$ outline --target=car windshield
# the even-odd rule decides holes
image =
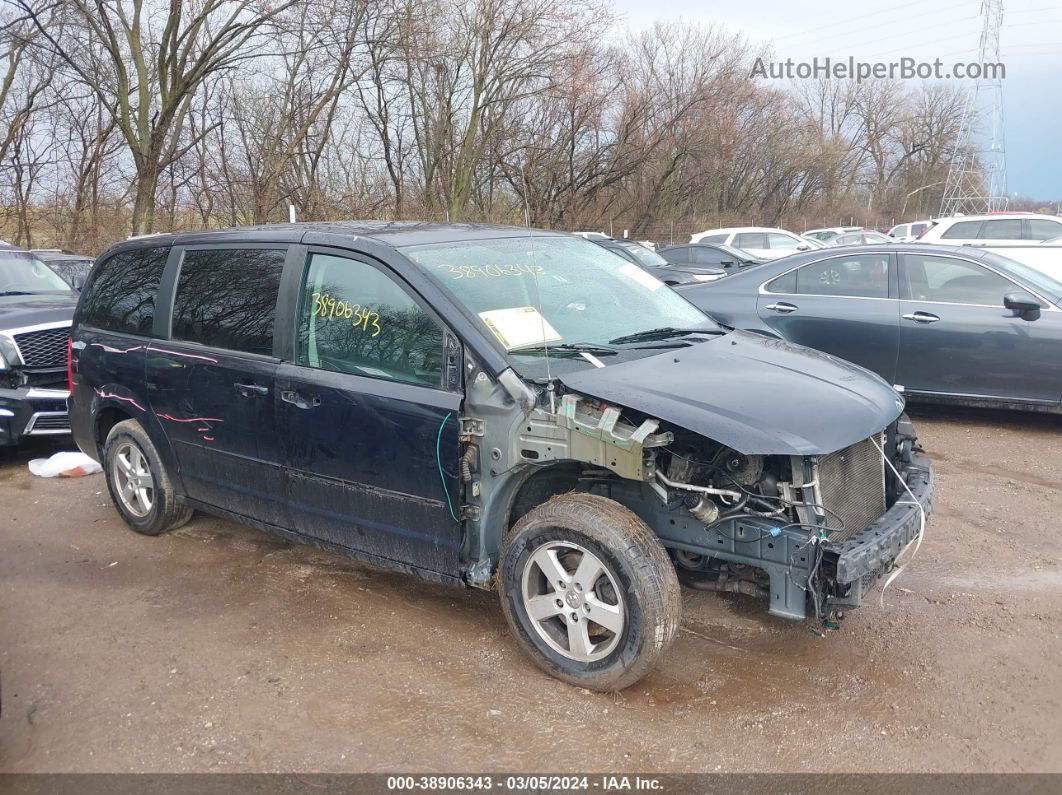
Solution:
[[[668,261],[655,252],[637,243],[625,242],[619,242],[618,245],[631,254],[637,261],[643,265],[651,267],[664,267],[668,266]]]
[[[1043,272],[1024,264],[1003,256],[990,252],[986,252],[983,258],[985,262],[1027,283],[1035,290],[1056,303],[1062,300],[1062,282]]]
[[[718,332],[719,325],[642,268],[588,241],[566,237],[522,236],[410,247],[403,250],[464,307],[512,356],[542,358],[541,346],[608,346],[611,340],[664,326]]]
[[[35,294],[53,292],[70,292],[70,287],[58,274],[30,253],[20,251],[0,250],[0,295]]]

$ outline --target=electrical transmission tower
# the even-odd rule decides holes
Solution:
[[[946,182],[941,207],[941,215],[978,214],[1006,209],[1008,202],[1006,188],[1006,166],[1003,123],[1002,82],[998,67],[990,75],[978,77],[969,92]],[[981,14],[982,20],[978,59],[983,73],[985,64],[1000,64],[1000,32],[1003,15],[1003,0],[982,0]]]

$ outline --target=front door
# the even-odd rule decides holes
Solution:
[[[184,250],[175,290],[170,339],[150,344],[146,355],[146,377],[151,408],[171,442],[185,489],[190,498],[274,525],[286,525],[281,471],[276,442],[274,391],[278,359],[273,356],[273,330],[280,280],[286,252],[284,248],[214,248]]]
[[[898,343],[898,307],[891,284],[892,256],[884,253],[862,254],[853,253],[828,256],[781,275],[766,284],[757,299],[758,313],[762,321],[784,339],[822,351],[863,366],[894,384]]]
[[[985,397],[1058,404],[1062,395],[1062,358],[1057,354],[1062,333],[1061,313],[1044,301],[1040,318],[1027,322],[1002,305],[1006,293],[1026,290],[999,273],[969,260],[934,254],[903,254],[901,272],[901,319],[900,354],[897,379],[909,391],[962,396]]]
[[[382,562],[411,567],[458,577],[462,525],[459,519],[458,434],[461,393],[444,387],[444,332],[441,324],[400,279],[381,265],[317,251],[308,255],[297,312],[294,363],[282,365],[278,373],[278,426],[284,429],[282,441],[287,495],[294,526],[301,533]]]

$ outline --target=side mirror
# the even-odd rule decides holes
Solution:
[[[730,267],[734,266],[738,263],[733,260],[722,260],[719,264],[724,267]]]
[[[1014,317],[1020,317],[1024,320],[1031,321],[1038,319],[1040,317],[1041,307],[1039,300],[1027,293],[1019,291],[1008,293],[1004,296],[1004,308],[1014,311]]]
[[[810,244],[806,243],[799,243],[796,248],[801,251],[806,251],[811,248]]]

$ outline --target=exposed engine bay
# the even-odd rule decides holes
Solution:
[[[870,586],[893,565],[896,557],[925,525],[918,502],[908,500],[913,516],[905,516],[906,531],[875,552],[865,537],[907,490],[892,469],[906,480],[921,471],[913,457],[917,449],[911,424],[902,416],[881,432],[841,450],[818,456],[747,454],[661,420],[570,392],[539,394],[528,400],[507,445],[499,444],[489,451],[490,468],[477,479],[475,490],[479,495],[509,494],[519,514],[521,489],[536,488],[532,503],[552,494],[579,489],[609,497],[628,507],[654,529],[673,558],[682,580],[691,587],[742,593],[767,598],[771,613],[794,619],[813,617],[831,626],[844,608],[857,606]],[[472,433],[464,438],[471,445],[481,441]],[[467,427],[487,431],[477,420]],[[514,482],[510,489],[500,488],[504,479]]]

